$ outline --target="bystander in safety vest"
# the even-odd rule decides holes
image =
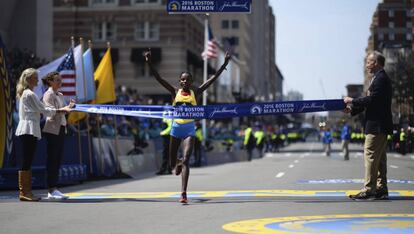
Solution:
[[[265,135],[263,131],[264,130],[259,130],[254,133],[254,137],[256,138],[256,145],[260,145],[263,141]]]
[[[252,128],[250,127],[249,127],[245,129],[244,134],[244,145],[247,146],[249,142],[249,140],[251,136],[252,132]]]
[[[400,136],[400,142],[404,142],[406,137],[406,136],[404,131],[401,131]]]
[[[197,140],[201,142],[203,141],[203,137],[202,128],[197,128],[195,132],[195,136]]]
[[[172,121],[171,119],[163,118],[162,122],[163,121],[167,126],[165,129],[160,132],[160,136],[165,136],[170,134],[171,129],[172,125]]]

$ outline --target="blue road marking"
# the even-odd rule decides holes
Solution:
[[[317,192],[316,191],[315,196],[319,197],[322,196],[324,197],[328,196],[339,197],[346,196],[346,193],[344,192]]]

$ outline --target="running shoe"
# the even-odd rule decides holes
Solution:
[[[187,204],[188,202],[188,201],[187,197],[186,192],[183,192],[181,195],[181,197],[179,201],[180,203]]]

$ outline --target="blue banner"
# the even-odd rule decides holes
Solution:
[[[232,1],[226,0],[168,0],[167,7],[167,11],[170,13],[220,13],[232,13],[236,12],[243,13],[251,13],[251,0],[230,0]]]
[[[99,105],[77,104],[73,110],[81,112],[101,114],[122,115],[127,116],[151,118],[162,118],[197,119],[214,119],[229,118],[249,116],[274,115],[314,112],[337,111],[345,109],[345,105],[343,99],[333,99],[331,100],[320,100],[298,101],[279,102],[257,103],[230,104],[220,105],[192,106],[167,106],[145,105]]]

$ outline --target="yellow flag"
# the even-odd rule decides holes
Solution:
[[[113,72],[111,54],[109,47],[106,52],[96,70],[94,74],[94,79],[97,84],[96,98],[95,101],[99,104],[113,102],[116,100],[115,89],[114,79]]]
[[[69,114],[68,119],[68,123],[70,124],[74,124],[79,121],[85,118],[86,118],[87,114],[83,112],[73,112]]]

